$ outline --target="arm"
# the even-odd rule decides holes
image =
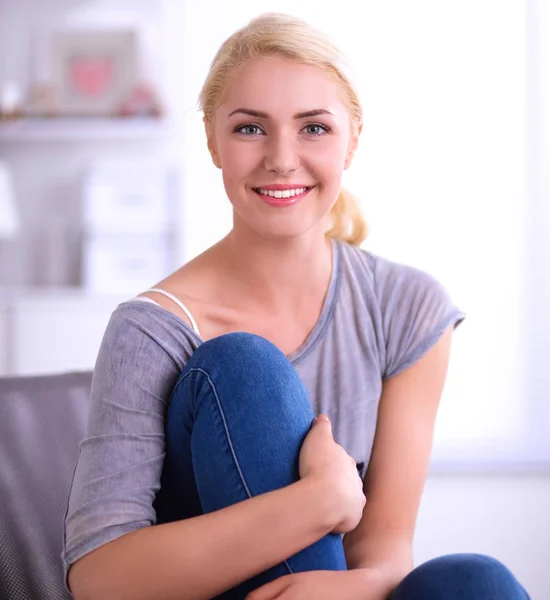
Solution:
[[[69,571],[69,585],[76,600],[148,600],[152,598],[159,600],[207,600],[283,560],[320,539],[334,528],[342,517],[339,497],[322,480],[307,477],[287,487],[253,498],[215,512],[181,521],[143,528],[125,535],[101,547],[78,560]]]
[[[412,544],[418,509],[428,470],[436,415],[446,376],[449,358],[452,327],[449,327],[433,348],[408,369],[384,382],[372,455],[364,485],[367,502],[361,521],[357,528],[344,537],[344,546],[349,569],[363,569],[366,587],[374,582],[380,593],[374,597],[385,598],[413,567]]]
[[[210,598],[289,556],[321,538],[341,521],[345,503],[333,480],[313,475],[285,489],[251,499],[218,512],[178,522],[155,525],[154,494],[159,485],[164,454],[164,417],[167,401],[178,377],[193,349],[184,332],[168,326],[142,305],[128,304],[116,310],[105,333],[94,372],[87,437],[82,444],[68,504],[64,535],[64,563],[69,566],[68,583],[76,600],[171,599]]]
[[[378,600],[387,599],[395,587],[412,568],[412,543],[418,507],[428,468],[435,418],[446,375],[450,349],[451,327],[449,327],[433,348],[406,370],[390,378],[384,383],[372,456],[364,485],[367,501],[360,521],[356,528],[345,536],[343,542],[349,571],[310,571],[284,576],[257,589],[250,596],[250,600],[291,600],[295,598],[347,598],[351,600]]]

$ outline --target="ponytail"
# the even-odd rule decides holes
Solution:
[[[331,225],[326,234],[335,239],[349,243],[358,247],[366,238],[368,233],[368,228],[355,197],[348,190],[342,188],[335,203],[330,211],[329,216]]]

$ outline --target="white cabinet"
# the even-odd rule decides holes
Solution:
[[[183,131],[189,106],[185,106],[182,61],[185,37],[184,2],[169,0],[114,0],[107,2],[72,2],[68,0],[53,0],[46,9],[36,0],[0,0],[1,29],[0,40],[0,85],[14,81],[23,93],[25,106],[33,84],[60,84],[52,79],[49,51],[51,33],[61,29],[101,30],[131,27],[139,36],[140,78],[154,89],[162,103],[162,118],[98,116],[69,117],[66,111],[60,111],[59,118],[24,118],[0,122],[0,160],[8,165],[14,181],[15,200],[20,223],[19,234],[0,248],[0,375],[22,375],[92,369],[109,318],[117,304],[159,280],[158,270],[166,274],[183,261],[183,193],[181,183]],[[103,277],[104,285],[96,285],[93,293],[85,290],[86,251],[91,239],[86,218],[83,184],[90,167],[100,161],[148,161],[152,159],[172,166],[179,174],[171,178],[170,196],[173,210],[169,220],[174,230],[162,230],[153,240],[143,237],[140,255],[129,257],[127,249],[118,244],[108,258],[95,247],[89,252],[94,272]],[[158,257],[168,244],[173,259],[170,264]],[[110,206],[114,219],[116,206]]]
[[[67,290],[43,292],[25,292],[13,293],[5,297],[0,305],[0,368],[4,375],[19,375],[49,374],[59,372],[89,370],[93,369],[101,341],[110,316],[117,305],[129,297],[108,296],[94,296]]]
[[[87,174],[100,161],[107,163],[126,161],[133,163],[159,162],[177,173],[166,196],[171,202],[169,222],[173,230],[161,233],[170,250],[153,264],[156,270],[146,281],[151,284],[165,276],[183,261],[183,193],[181,184],[183,160],[183,133],[186,109],[183,99],[183,75],[180,58],[184,53],[184,3],[170,0],[145,0],[73,3],[66,0],[52,0],[50,10],[44,10],[36,0],[0,0],[0,20],[3,26],[0,36],[0,88],[12,81],[22,92],[22,118],[0,120],[0,161],[6,164],[12,176],[20,230],[0,255],[0,286],[35,288],[85,285],[86,244],[89,224],[85,210],[84,186]],[[64,85],[51,68],[54,31],[121,31],[129,29],[135,32],[138,41],[136,52],[137,70],[136,89],[147,86],[160,101],[161,111],[154,115],[136,106],[134,117],[116,117],[120,112],[112,108],[103,116],[76,117],[55,102],[57,117],[37,118],[31,104],[34,93],[43,84],[48,84],[54,97]],[[132,264],[135,273],[139,268],[147,269],[159,252],[152,248],[145,258],[140,254]],[[113,202],[111,220],[124,222],[118,206]],[[113,68],[116,75],[111,78],[114,88],[121,71]],[[110,267],[121,262],[119,249]],[[131,262],[125,247],[124,266]],[[156,226],[155,220],[150,218],[150,230]],[[117,57],[109,55],[115,66]],[[105,288],[98,286],[95,291],[102,292]]]

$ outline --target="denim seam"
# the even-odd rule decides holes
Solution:
[[[239,474],[244,489],[249,498],[253,497],[246,482],[235,451],[231,438],[222,406],[215,386],[209,374],[204,370],[200,368],[191,368],[187,374],[178,382],[178,385],[192,373],[197,372],[202,373],[206,378],[214,395],[223,424],[227,439],[234,462]],[[294,572],[286,560],[282,561],[289,571],[292,575]]]

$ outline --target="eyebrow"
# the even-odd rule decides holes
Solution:
[[[239,113],[259,118],[266,119],[270,118],[269,114],[264,112],[245,108],[238,108],[230,113],[228,116],[230,117],[235,114]],[[319,116],[320,115],[329,115],[334,116],[333,113],[325,109],[315,109],[307,111],[298,113],[294,115],[295,120],[296,119]]]

